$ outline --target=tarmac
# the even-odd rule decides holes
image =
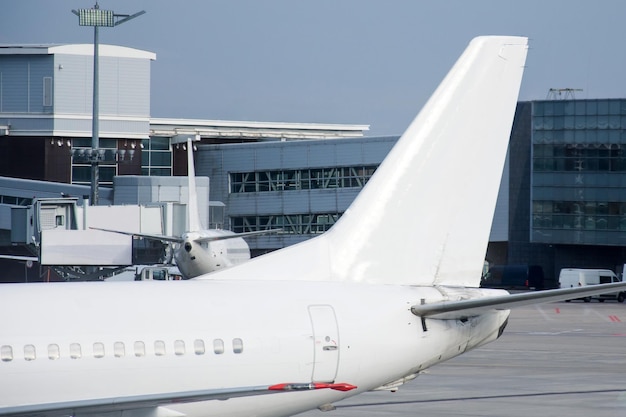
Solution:
[[[429,369],[414,380],[402,386],[395,393],[383,391],[365,393],[334,404],[337,410],[326,412],[315,410],[297,415],[307,417],[362,417],[439,416],[582,417],[603,417],[626,416],[626,305],[613,301],[584,303],[580,300],[523,307],[512,310],[508,326],[503,335],[498,340]]]

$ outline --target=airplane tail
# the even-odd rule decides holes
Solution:
[[[416,285],[452,285],[478,287],[485,255],[527,51],[527,39],[520,37],[490,37],[475,37],[426,104],[346,212],[328,232],[316,238],[254,259],[249,262],[210,277],[221,278],[255,277],[262,279],[280,279],[325,280]]]
[[[196,232],[204,229],[200,219],[195,178],[195,169],[193,157],[193,147],[192,140],[188,137],[187,142],[188,175],[188,194],[189,192],[187,209],[188,221],[188,231],[192,231]]]

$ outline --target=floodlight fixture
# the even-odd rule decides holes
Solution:
[[[113,10],[102,10],[96,7],[92,9],[78,9],[79,25],[82,26],[90,26],[111,27],[115,26],[114,15]]]

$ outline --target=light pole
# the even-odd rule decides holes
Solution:
[[[91,192],[90,199],[91,205],[97,205],[98,201],[99,167],[99,162],[105,152],[100,152],[99,145],[99,79],[98,81],[99,73],[98,45],[99,47],[98,31],[99,27],[113,27],[146,13],[143,10],[132,15],[115,14],[112,10],[101,10],[97,2],[93,9],[84,9],[72,10],[72,12],[79,17],[79,26],[94,26],[94,32],[93,76],[93,101],[92,124],[92,147],[90,160],[91,164]]]

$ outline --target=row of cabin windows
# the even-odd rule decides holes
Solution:
[[[10,345],[2,345],[0,348],[0,360],[7,362],[14,360],[13,347]],[[73,359],[78,359],[83,357],[83,346],[79,343],[71,343],[69,346],[69,357]],[[61,359],[61,349],[58,344],[49,344],[47,347],[47,357],[51,360]],[[132,348],[132,354],[137,357],[142,357],[146,356],[146,344],[142,341],[134,341]],[[24,360],[31,361],[37,359],[36,349],[34,345],[28,344],[23,347]],[[96,358],[103,358],[106,354],[105,344],[100,342],[95,342],[92,346],[92,355]],[[114,357],[123,357],[127,355],[127,350],[124,342],[114,342],[112,352]],[[154,354],[157,356],[163,356],[167,354],[168,349],[165,342],[161,340],[154,341]],[[178,356],[186,355],[186,346],[184,340],[175,340],[173,343],[173,353]],[[196,339],[193,343],[193,352],[197,355],[204,355],[206,352],[205,342],[201,339]],[[223,339],[213,339],[213,353],[218,355],[225,353],[225,345]],[[243,352],[243,341],[239,338],[232,339],[232,353],[239,354]]]

